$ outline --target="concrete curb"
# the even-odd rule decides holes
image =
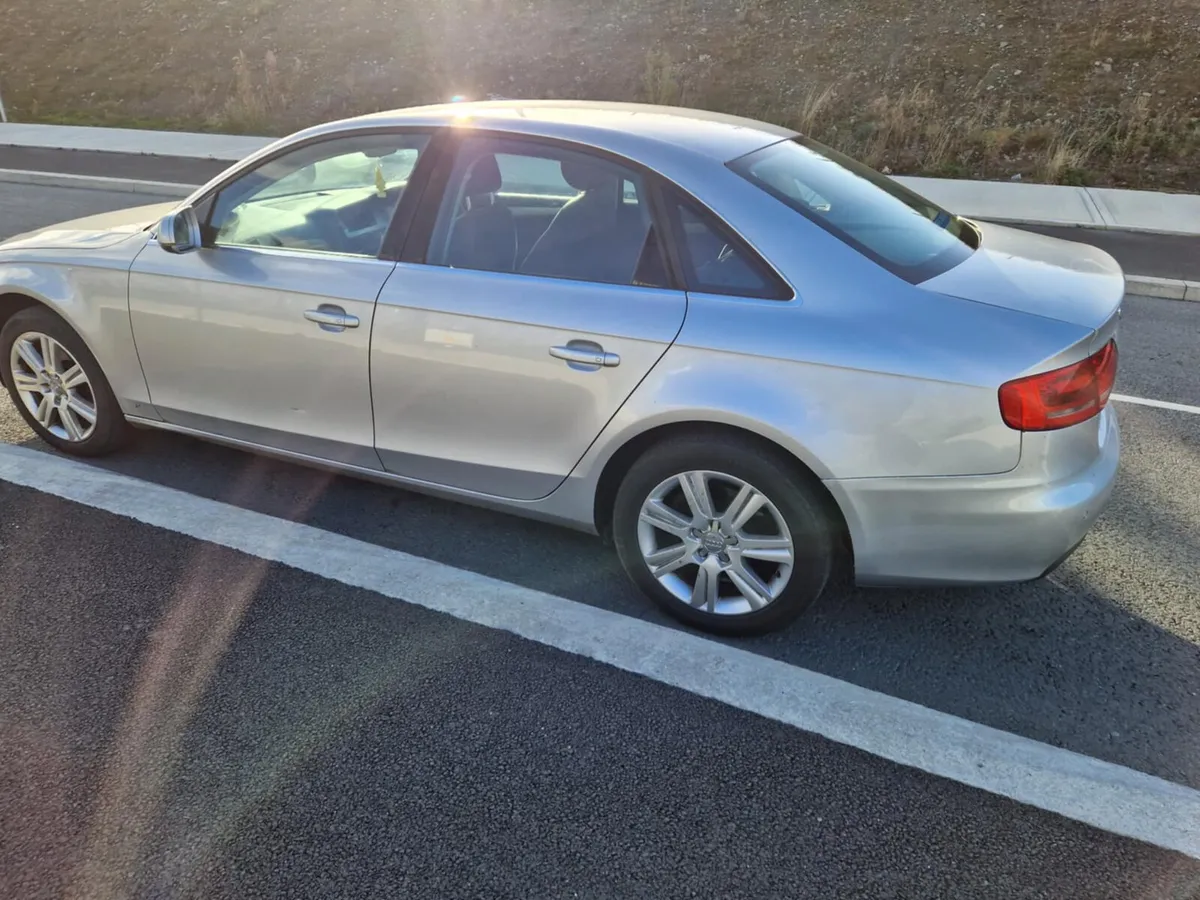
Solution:
[[[968,217],[1001,223],[1084,228],[1098,230],[1186,236],[1200,236],[1200,195],[1103,188],[898,176],[893,179],[909,187],[946,209]]]
[[[151,156],[238,161],[278,139],[273,137],[102,127],[15,123],[0,124],[0,146],[31,147]]]
[[[1093,229],[1200,237],[1200,195],[1097,187],[1038,184],[1031,182],[965,180],[896,175],[895,180],[909,186],[946,209],[968,217],[991,221],[1053,226],[1078,226]],[[272,137],[81,126],[9,123],[0,125],[0,151],[5,147],[36,148],[141,157],[152,156],[236,162],[278,140]]]
[[[108,192],[185,198],[196,190],[197,185],[95,176],[76,175],[26,170],[0,169],[0,182],[80,189],[103,190]],[[1126,290],[1131,295],[1164,299],[1200,301],[1200,282],[1135,275],[1127,275]],[[1013,225],[1040,223],[1020,220],[1008,220]]]
[[[1200,302],[1200,282],[1161,278],[1149,276],[1129,275],[1126,278],[1126,290],[1128,294],[1162,299],[1183,300]]]
[[[185,198],[196,190],[198,186],[168,182],[146,181],[133,179],[65,174],[30,170],[0,169],[0,182],[80,189],[101,190],[110,192],[165,196]]]

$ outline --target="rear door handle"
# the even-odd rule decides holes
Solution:
[[[346,313],[344,309],[338,306],[330,304],[322,304],[318,308],[304,311],[304,317],[308,320],[319,324],[323,330],[336,332],[351,328],[357,328],[360,324],[359,317]]]
[[[585,371],[593,371],[603,367],[615,367],[619,365],[621,360],[618,354],[605,351],[601,345],[590,341],[572,341],[564,346],[555,346],[550,348],[549,352],[552,357],[566,361],[573,368]]]

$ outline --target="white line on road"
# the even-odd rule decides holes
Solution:
[[[1111,394],[1110,399],[1121,402],[1200,415],[1200,407],[1177,403],[1117,394]]]
[[[514,634],[773,719],[910,767],[996,794],[1121,835],[1200,858],[1200,791],[1129,769],[972,722],[724,644],[339,535],[110,472],[51,454],[0,444],[0,479],[323,577]]]

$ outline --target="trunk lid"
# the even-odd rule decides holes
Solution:
[[[1119,309],[1125,292],[1124,275],[1120,266],[1109,254],[1092,246],[1031,233],[1000,225],[971,221],[981,236],[979,248],[961,264],[922,283],[920,288],[964,299],[1050,318],[1094,329],[1105,326]]]

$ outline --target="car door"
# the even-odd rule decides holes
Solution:
[[[686,310],[686,293],[671,287],[650,200],[650,178],[632,166],[576,149],[530,139],[478,135],[461,139],[447,176],[436,178],[416,219],[433,223],[424,235],[415,235],[379,297],[371,355],[377,450],[386,470],[414,479],[490,495],[527,500],[548,496],[566,477],[595,438],[670,345],[681,328]],[[529,223],[541,216],[542,223],[533,234]]]
[[[191,252],[173,254],[152,239],[133,263],[130,278],[130,315],[137,349],[154,408],[166,423],[340,463],[378,469],[369,383],[369,344],[376,298],[395,264],[377,257],[429,134],[379,130],[311,142],[270,159],[220,187],[195,207],[202,224],[203,247]]]

